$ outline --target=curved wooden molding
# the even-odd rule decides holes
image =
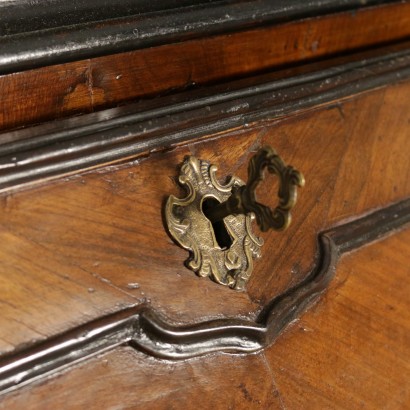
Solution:
[[[173,360],[192,357],[218,351],[237,353],[251,353],[262,349],[272,343],[291,322],[297,318],[310,306],[318,300],[334,276],[337,262],[341,254],[357,248],[392,232],[410,222],[410,198],[381,210],[323,233],[319,236],[321,256],[315,269],[299,284],[273,300],[266,306],[255,321],[242,319],[225,318],[194,324],[190,326],[179,326],[168,322],[153,311],[148,304],[116,313],[70,331],[57,337],[29,347],[0,359],[0,392],[4,393],[52,372],[121,345],[127,344],[150,355]]]

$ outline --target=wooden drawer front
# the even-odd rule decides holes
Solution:
[[[184,380],[188,371],[196,381],[202,373],[214,375],[207,380],[230,392],[226,404],[236,403],[232,397],[240,394],[250,406],[280,406],[281,401],[266,358],[273,364],[279,351],[273,346],[268,354],[236,358],[224,355],[174,364],[148,358],[133,348],[164,358],[190,357],[218,350],[252,352],[270,344],[291,320],[324,290],[331,279],[339,255],[406,223],[409,217],[410,177],[410,114],[408,102],[410,91],[407,69],[401,56],[396,73],[391,59],[386,62],[386,74],[382,72],[383,59],[376,64],[385,81],[359,87],[379,77],[360,68],[353,72],[353,86],[344,94],[338,88],[345,78],[341,74],[329,82],[325,75],[308,102],[303,90],[273,91],[289,102],[289,108],[282,100],[275,113],[260,117],[243,114],[244,125],[215,117],[201,119],[202,108],[179,120],[188,136],[198,131],[198,137],[182,138],[166,143],[164,119],[153,118],[158,147],[133,153],[120,145],[103,167],[89,161],[81,173],[66,165],[98,154],[98,149],[89,144],[78,158],[75,149],[59,154],[59,145],[20,153],[17,159],[22,175],[9,173],[7,179],[27,183],[19,189],[4,185],[1,204],[1,282],[6,291],[1,297],[0,348],[4,356],[1,371],[15,383],[25,381],[26,373],[18,379],[18,370],[7,370],[7,364],[21,362],[29,369],[27,381],[81,358],[113,350],[63,374],[59,380],[26,388],[24,397],[36,408],[37,396],[43,398],[49,388],[59,390],[67,382],[74,390],[79,379],[84,387],[94,372],[98,375],[93,392],[98,395],[119,377],[119,388],[127,392],[123,399],[137,405],[128,383],[139,386],[153,406],[161,388],[149,387],[144,381],[151,370],[161,383],[172,374]],[[285,233],[269,232],[262,235],[265,243],[245,292],[236,292],[197,276],[183,265],[188,254],[171,240],[164,225],[163,210],[165,200],[171,194],[183,196],[184,192],[177,182],[178,168],[186,155],[194,155],[218,166],[218,176],[222,182],[227,175],[236,175],[245,180],[249,158],[262,145],[272,145],[285,160],[303,172],[307,185],[301,190],[290,228]],[[282,315],[271,302],[277,297],[295,286],[306,293],[287,306],[290,314]],[[125,144],[133,124],[115,128],[115,137],[102,129],[102,153],[105,142]],[[261,203],[271,203],[276,196],[277,185],[269,180],[258,193]],[[46,183],[34,184],[29,161],[37,162],[44,178],[54,178]],[[144,328],[151,335],[168,332],[169,341],[147,342]],[[142,129],[134,145],[150,144],[150,131]],[[44,167],[53,167],[59,160],[65,167],[58,178]],[[70,399],[62,393],[49,401],[52,408]],[[195,390],[209,398],[216,393],[208,384]],[[193,324],[194,334],[185,340],[180,326]],[[224,113],[250,108],[235,100]],[[327,262],[328,266],[322,285],[313,284]],[[259,380],[247,379],[246,369],[257,368]],[[4,145],[0,162],[6,170],[8,145]],[[20,394],[10,393],[3,403],[17,403]],[[204,342],[199,335],[201,323],[209,331]],[[241,341],[232,336],[236,325],[244,335]],[[129,378],[118,374],[130,362]],[[76,398],[72,404],[80,407],[92,405]],[[221,121],[229,122],[226,129],[212,128]],[[203,111],[213,114],[214,106],[204,106]],[[39,351],[45,354],[45,363],[35,356]],[[404,272],[406,264],[403,260],[397,270]],[[285,389],[294,389],[280,378]],[[230,367],[238,365],[241,370],[231,372]],[[45,128],[57,132],[53,123]],[[337,278],[339,284],[347,273]]]
[[[284,20],[295,19],[294,5],[285,4],[272,6],[268,1],[253,1],[240,4],[227,4],[224,9],[209,12],[202,6],[203,13],[186,14],[187,9],[174,11],[174,18],[165,15],[139,14],[125,24],[119,20],[96,22],[87,28],[82,24],[73,28],[71,19],[66,27],[50,31],[50,24],[55,23],[55,18],[40,20],[49,22],[43,32],[35,30],[22,38],[20,34],[3,37],[0,46],[0,89],[4,91],[0,100],[0,129],[4,130],[81,113],[87,113],[158,94],[169,93],[199,85],[205,85],[232,77],[238,77],[297,63],[396,42],[410,37],[410,2],[388,2],[377,7],[368,7],[383,2],[379,0],[368,0],[364,9],[346,10],[353,3],[360,5],[359,1],[350,1],[336,5],[343,12],[321,15],[326,10],[318,3],[298,4],[311,18],[300,19],[300,12],[295,14],[298,19],[284,24]],[[24,29],[43,14],[38,14],[32,19],[25,17]],[[12,22],[24,21],[24,17],[19,19],[12,10]],[[46,8],[41,4],[32,4],[30,9],[39,8]],[[230,17],[229,34],[225,33],[224,23],[229,23]],[[266,27],[252,27],[264,20]],[[168,27],[157,30],[164,22]],[[212,18],[220,13],[225,18]],[[37,68],[37,66],[56,64],[48,67]],[[129,7],[136,7],[135,3],[130,1]],[[67,13],[68,19],[74,13]],[[219,35],[208,36],[212,32]],[[117,54],[119,50],[128,51]]]
[[[388,89],[378,90],[332,106],[295,116],[273,124],[266,123],[226,133],[218,137],[195,142],[166,153],[154,154],[140,162],[111,167],[53,182],[44,186],[4,196],[2,226],[3,244],[3,261],[7,261],[10,274],[4,280],[19,284],[21,275],[32,281],[33,269],[46,281],[44,288],[56,287],[55,291],[47,293],[53,301],[41,296],[20,319],[24,323],[38,317],[41,333],[47,333],[53,321],[61,327],[60,314],[86,319],[101,314],[100,309],[115,309],[116,302],[128,307],[148,297],[151,304],[169,317],[183,322],[226,315],[247,315],[305,277],[316,263],[318,233],[354,217],[404,199],[410,195],[408,156],[410,149],[407,118],[409,114],[406,100],[410,90],[410,85],[406,83]],[[230,292],[206,279],[199,278],[183,265],[188,254],[171,240],[166,231],[162,216],[164,201],[169,194],[184,195],[176,180],[178,168],[186,155],[192,154],[218,165],[218,175],[222,180],[233,173],[246,181],[247,163],[252,153],[264,144],[271,144],[288,163],[296,166],[305,174],[306,186],[301,190],[291,226],[285,233],[269,232],[264,235],[263,257],[257,261],[246,293]],[[276,196],[276,184],[265,184],[259,192],[261,203],[270,203]],[[28,337],[11,330],[6,333],[14,336],[18,344]],[[140,285],[137,289],[129,289],[135,281]],[[22,290],[16,298],[23,298],[24,286]],[[6,331],[8,321],[0,327]],[[90,288],[100,290],[91,293]]]
[[[404,359],[410,355],[408,337],[409,288],[408,273],[408,244],[410,240],[410,229],[349,255],[341,262],[334,280],[324,299],[305,314],[273,345],[263,352],[247,355],[210,354],[204,357],[175,361],[155,359],[128,346],[119,347],[63,371],[58,376],[33,383],[3,397],[0,401],[0,409],[86,408],[97,409],[131,408],[168,409],[190,408],[193,404],[200,409],[271,409],[364,408],[405,408],[409,400],[408,386],[408,372]]]

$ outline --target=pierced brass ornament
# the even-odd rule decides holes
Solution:
[[[173,239],[182,247],[190,251],[192,256],[186,261],[188,267],[202,277],[208,276],[216,282],[238,290],[243,290],[253,270],[253,259],[261,256],[262,239],[256,237],[252,231],[252,221],[255,217],[261,230],[266,232],[269,228],[280,231],[286,229],[291,221],[290,211],[296,203],[297,195],[297,186],[302,187],[304,183],[303,175],[291,166],[287,166],[271,147],[262,147],[250,161],[248,169],[248,181],[247,185],[239,177],[232,176],[226,185],[221,185],[216,178],[217,167],[206,161],[200,160],[192,156],[186,158],[181,168],[179,182],[189,190],[187,197],[179,199],[172,195],[167,200],[165,214],[168,229]],[[256,188],[263,179],[265,167],[271,173],[279,176],[279,202],[274,210],[256,201]]]

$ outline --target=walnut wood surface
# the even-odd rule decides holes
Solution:
[[[279,122],[265,122],[253,128],[234,131],[138,161],[60,180],[36,189],[2,194],[0,228],[1,248],[1,277],[3,289],[8,289],[1,296],[0,348],[3,353],[48,337],[110,312],[148,300],[155,309],[177,323],[187,323],[223,316],[243,316],[253,318],[264,305],[276,295],[304,278],[316,263],[318,232],[338,223],[407,197],[410,193],[408,98],[410,86],[409,82],[365,94],[321,109],[300,114]],[[255,263],[255,268],[246,293],[237,293],[197,276],[182,265],[189,254],[173,243],[167,234],[162,221],[162,206],[168,194],[184,195],[176,182],[178,167],[185,155],[190,153],[219,165],[219,178],[234,174],[246,179],[247,160],[261,144],[271,144],[287,162],[294,165],[305,174],[307,185],[301,192],[290,229],[285,234],[271,233],[264,235],[263,258]],[[258,191],[262,202],[269,203],[276,197],[275,186],[265,183],[263,191]]]
[[[105,107],[111,107],[123,102],[162,93],[167,93],[236,76],[241,76],[299,62],[401,40],[410,36],[410,3],[405,2],[364,9],[354,12],[346,12],[248,31],[205,38],[120,54],[63,64],[0,76],[0,129],[7,129],[78,113],[90,112]]]
[[[410,399],[410,369],[407,358],[410,354],[410,303],[409,260],[410,228],[342,258],[332,285],[321,302],[304,315],[264,353],[246,356],[220,354],[178,362],[153,359],[126,347],[101,355],[65,370],[55,377],[35,382],[1,398],[0,409],[30,409],[59,408],[82,409],[119,408],[178,409],[182,408],[217,409],[345,409],[405,409]]]
[[[97,409],[138,409],[142,408],[163,409],[236,409],[240,408],[253,409],[275,409],[281,407],[281,399],[272,379],[270,370],[263,355],[236,356],[222,355],[213,355],[203,358],[180,362],[170,362],[149,358],[129,347],[122,347],[117,350],[85,362],[75,369],[70,369],[58,379],[62,384],[52,382],[53,386],[47,383],[34,389],[30,386],[0,400],[0,409],[52,409],[59,408],[82,409],[87,407]],[[50,395],[50,386],[53,391]]]
[[[401,233],[354,253],[344,256],[337,270],[337,276],[323,300],[307,313],[266,352],[273,376],[286,409],[347,409],[407,409],[410,401],[410,308],[410,228]]]

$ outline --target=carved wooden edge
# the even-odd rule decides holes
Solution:
[[[33,183],[105,165],[146,156],[156,152],[163,151],[194,140],[262,121],[272,121],[288,115],[353,96],[357,94],[410,79],[410,42],[404,50],[385,49],[383,54],[284,79],[272,79],[272,74],[241,81],[139,103],[68,119],[53,122],[8,133],[6,140],[13,141],[0,145],[0,190],[16,189]]]
[[[243,319],[225,318],[184,326],[179,326],[168,322],[165,318],[161,317],[147,304],[123,310],[74,329],[46,341],[24,348],[19,351],[0,358],[0,394],[8,392],[52,372],[59,371],[78,362],[121,345],[128,345],[149,355],[170,360],[185,359],[214,352],[249,353],[258,351],[273,343],[285,328],[315,302],[326,289],[334,276],[339,257],[344,253],[358,248],[397,230],[410,222],[410,198],[325,232],[319,234],[320,256],[318,264],[308,276],[299,284],[273,300],[264,308],[255,321]]]
[[[333,13],[392,3],[400,4],[401,0],[309,0],[289,0],[285,1],[259,0],[237,1],[205,0],[163,0],[152,2],[137,0],[69,0],[46,0],[35,2],[28,0],[2,0],[0,6],[0,74],[15,72],[44,66],[128,51],[194,38],[248,29],[261,24],[272,24]]]

